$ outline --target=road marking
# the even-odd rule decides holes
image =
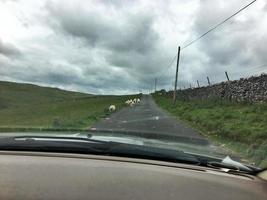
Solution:
[[[159,120],[159,116],[154,116],[154,118],[152,119]]]
[[[118,120],[114,120],[114,122],[121,123],[130,123],[141,122],[153,120],[153,121],[155,120],[159,120],[167,118],[166,119],[169,117],[165,116],[150,116],[152,117],[142,118],[131,120],[122,120],[124,121]]]

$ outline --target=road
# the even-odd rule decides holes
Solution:
[[[96,130],[110,130],[115,131],[117,130],[122,131],[143,132],[147,132],[154,133],[160,135],[167,135],[183,137],[205,139],[193,129],[184,123],[176,119],[162,109],[154,102],[153,98],[149,95],[142,95],[141,103],[132,107],[126,107],[112,114],[108,117],[100,121],[93,125],[91,129]]]

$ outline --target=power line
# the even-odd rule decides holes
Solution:
[[[188,47],[206,35],[218,27],[232,18],[238,14],[242,11],[244,10],[252,4],[256,2],[258,0],[254,0],[248,4],[240,9],[236,12],[224,20],[213,27],[209,30],[203,34],[199,36],[199,37],[188,43],[188,44],[181,48],[181,50],[186,48]],[[165,71],[164,69],[164,72],[160,75],[163,75],[169,70],[173,63],[176,59],[177,55],[175,55],[171,61],[169,65],[168,64]]]
[[[245,73],[249,72],[253,72],[258,70],[262,70],[260,69],[265,70],[266,70],[267,64],[263,65],[261,65],[245,68],[247,69],[243,69],[240,73],[240,71],[235,71],[231,73],[234,74],[240,74],[245,72]]]
[[[252,72],[243,72],[238,75],[237,74],[233,74],[233,77],[238,77],[234,79],[236,79],[241,77],[244,78],[249,78],[249,77],[265,73],[267,73],[267,69],[257,69],[259,70],[255,70]]]
[[[257,1],[255,0],[251,2],[250,3],[243,7],[239,10],[227,18],[221,22],[214,26],[206,32],[201,35],[192,41],[188,43],[188,44],[181,48],[184,49],[188,47],[199,40],[206,35],[217,28],[221,25],[223,24],[238,14],[242,11],[244,10],[251,5]]]
[[[242,11],[244,10],[257,1],[258,0],[254,0],[248,4],[240,9],[236,12],[221,22],[217,24],[201,35],[192,41],[188,43],[188,44],[181,48],[181,50],[186,48],[188,47],[199,40],[206,35],[220,26],[238,14]],[[176,60],[177,56],[178,55],[175,55],[167,67],[165,68],[164,69],[158,77],[163,76],[166,74],[171,67],[175,60]]]
[[[173,63],[176,59],[177,55],[175,55],[172,59],[170,63],[167,65],[166,64],[166,69],[164,66],[164,68],[160,73],[155,76],[159,78],[155,78],[160,80],[161,78],[162,77],[168,72],[171,67]]]
[[[177,57],[177,55],[175,55],[169,64],[166,68],[166,69],[163,74],[165,74],[172,66],[172,65],[176,59]]]
[[[260,73],[267,72],[267,69],[257,69],[259,70],[255,70],[251,72],[244,72],[246,73],[250,73],[249,76],[252,74],[256,74],[262,72]]]
[[[172,65],[176,59],[177,55],[175,55],[172,59],[170,63],[166,66],[167,67],[163,69],[160,74],[157,75],[157,77],[163,77],[169,70],[172,66]]]
[[[230,70],[228,71],[229,75],[233,77],[234,81],[235,80],[239,77],[240,77],[240,76],[244,78],[245,77],[249,77],[253,75],[255,75],[261,73],[267,73],[267,64],[262,64],[264,65],[252,66],[248,67],[248,68],[241,71],[233,71],[233,72]],[[214,80],[219,79],[219,78],[218,74],[214,76],[209,76]],[[221,82],[219,81],[215,82],[213,83],[216,83]],[[196,77],[199,78],[201,81],[201,77]]]

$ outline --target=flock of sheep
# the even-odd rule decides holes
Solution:
[[[126,105],[132,107],[135,105],[140,103],[142,101],[138,98],[133,98],[135,99],[130,99],[125,102]],[[110,105],[109,108],[109,112],[113,112],[116,111],[116,106],[114,105]]]
[[[126,101],[125,104],[131,107],[132,107],[136,104],[138,104],[142,101],[138,98],[134,98],[133,100],[131,99]]]

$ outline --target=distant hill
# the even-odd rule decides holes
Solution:
[[[26,84],[0,81],[0,131],[8,131],[26,129],[24,130],[35,129],[85,129],[98,120],[107,114],[106,110],[110,104],[115,104],[119,109],[123,105],[128,96],[100,96],[76,92],[62,90],[57,88],[43,87],[31,84]]]
[[[47,87],[43,87],[31,84],[18,83],[10,82],[0,81],[0,107],[7,106],[14,103],[17,104],[17,103],[22,104],[30,104],[28,103],[37,104],[61,101],[80,98],[89,97],[93,95],[82,93],[63,90],[56,88]]]

